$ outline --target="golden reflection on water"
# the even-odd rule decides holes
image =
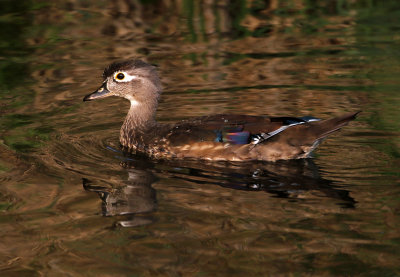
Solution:
[[[396,181],[398,130],[392,129],[397,114],[392,110],[389,117],[380,117],[391,105],[396,106],[398,96],[387,93],[377,76],[385,65],[374,59],[375,54],[362,50],[369,36],[360,36],[361,24],[363,9],[351,1],[343,11],[337,1],[328,1],[313,7],[306,1],[242,1],[157,1],[115,1],[53,1],[30,11],[31,25],[26,27],[26,50],[23,58],[10,57],[29,68],[30,76],[0,99],[0,196],[1,210],[0,271],[6,275],[150,275],[290,275],[341,275],[386,273],[394,276],[397,272],[399,224]],[[112,60],[139,57],[157,65],[163,80],[164,91],[157,116],[160,121],[174,121],[188,117],[219,113],[235,113],[327,117],[349,111],[364,110],[361,118],[324,143],[316,154],[314,161],[298,161],[281,163],[225,164],[151,162],[139,157],[127,157],[119,152],[118,131],[129,105],[122,99],[110,99],[83,105],[82,97],[97,88],[103,68]],[[390,43],[398,42],[390,36]]]

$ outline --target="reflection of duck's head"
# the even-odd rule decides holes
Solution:
[[[90,191],[98,193],[98,194],[102,200],[103,213],[105,216],[126,215],[126,214],[130,215],[150,212],[156,209],[156,193],[151,185],[156,179],[154,175],[149,171],[131,168],[128,171],[129,176],[128,180],[110,186],[109,184],[103,184],[100,182],[93,183],[92,181],[85,178],[83,180],[83,186],[86,191]]]
[[[120,141],[123,146],[134,151],[141,152],[154,158],[189,158],[193,159],[238,161],[255,160],[274,161],[282,159],[291,159],[306,158],[326,136],[339,129],[355,118],[358,113],[351,113],[327,120],[321,120],[309,116],[297,118],[293,117],[270,117],[224,114],[201,117],[188,120],[173,125],[159,124],[155,121],[155,115],[161,90],[161,82],[154,67],[140,60],[131,60],[112,64],[103,71],[104,82],[100,88],[82,99],[86,101],[111,96],[118,96],[130,100],[131,106],[120,132]]]

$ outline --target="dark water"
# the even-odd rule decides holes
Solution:
[[[0,271],[2,276],[252,276],[279,275],[320,276],[347,275],[400,276],[400,189],[399,185],[400,113],[400,6],[397,1],[278,1],[189,1],[4,1],[0,2]],[[82,97],[100,86],[102,69],[113,60],[138,57],[157,65],[163,78],[164,92],[157,116],[159,121],[170,122],[190,117],[218,113],[243,113],[257,115],[292,116],[309,115],[324,118],[362,109],[360,117],[320,146],[313,159],[286,162],[238,164],[190,162],[152,162],[140,157],[122,155],[118,140],[119,129],[129,104],[123,99],[107,99],[83,104]]]

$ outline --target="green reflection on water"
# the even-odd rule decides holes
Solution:
[[[366,62],[369,66],[365,69],[364,74],[375,83],[374,89],[368,91],[372,101],[372,106],[370,107],[371,115],[366,121],[377,130],[389,132],[400,132],[400,82],[398,76],[398,68],[400,68],[400,55],[398,48],[400,45],[400,38],[395,35],[394,30],[400,30],[400,24],[398,20],[400,17],[400,12],[397,1],[387,1],[374,4],[370,3],[367,7],[362,7],[358,10],[357,21],[358,23],[356,27],[357,33],[359,56],[365,57]],[[371,140],[376,141],[372,145],[389,156],[396,159],[400,158],[400,139],[398,135],[394,134],[393,136],[388,136],[384,142],[379,138]],[[399,172],[394,171],[392,175],[399,175]]]
[[[5,134],[3,138],[5,144],[9,146],[13,149],[20,152],[30,152],[37,148],[43,146],[46,141],[50,140],[50,134],[54,132],[54,128],[50,126],[46,123],[37,127],[28,127],[33,124],[37,125],[37,123],[43,121],[49,113],[39,113],[37,114],[11,114],[4,116],[0,122],[0,126],[2,130],[7,130],[7,134]]]
[[[194,4],[195,4],[193,0],[185,0],[184,3],[183,9],[185,14],[187,18],[187,23],[189,34],[189,38],[187,39],[191,42],[196,42],[197,40],[197,33],[196,33],[193,20],[194,20],[194,11],[195,7]]]
[[[0,59],[0,98],[4,98],[6,93],[8,98],[10,93],[12,93],[12,89],[21,85],[24,80],[29,77],[27,58],[30,54],[30,50],[25,43],[27,28],[32,22],[32,17],[26,12],[30,10],[31,1],[12,1],[6,0],[0,2],[0,57],[8,57],[5,59]]]

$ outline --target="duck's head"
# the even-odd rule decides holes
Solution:
[[[161,90],[161,83],[155,67],[140,60],[127,60],[129,61],[115,62],[108,66],[104,71],[103,76],[104,80],[102,85],[97,90],[83,98],[83,101],[88,101],[103,98],[110,96],[117,96],[129,99],[132,105],[143,104],[150,101],[152,102],[158,100]]]

